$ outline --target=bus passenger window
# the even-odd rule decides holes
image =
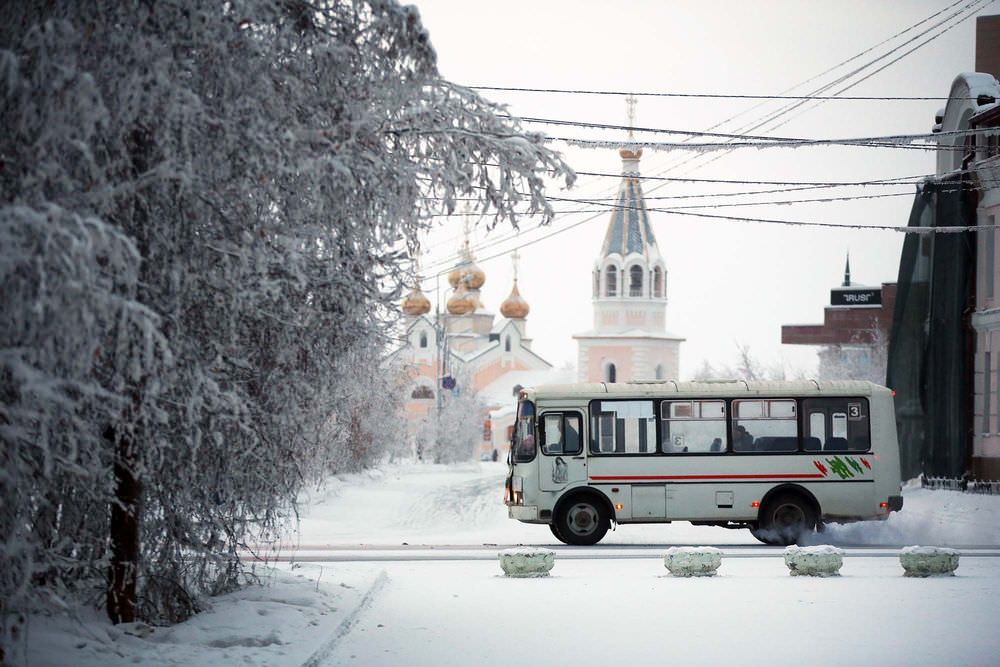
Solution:
[[[796,414],[796,401],[791,399],[771,399],[769,400],[733,400],[734,417],[733,422],[733,450],[737,452],[798,452],[798,426]]]
[[[704,453],[725,452],[726,431],[725,410],[725,402],[720,400],[686,401],[664,401],[661,405],[661,451],[666,454]]]
[[[599,411],[594,415],[592,422],[591,449],[592,453],[654,453],[656,449],[655,422],[655,415],[652,401],[599,401]]]

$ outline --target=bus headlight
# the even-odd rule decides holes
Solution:
[[[523,505],[523,477],[519,476],[512,476],[511,481],[511,505]]]

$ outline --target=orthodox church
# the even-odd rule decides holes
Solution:
[[[527,317],[531,308],[519,292],[515,252],[515,270],[510,294],[500,305],[500,319],[483,305],[480,292],[486,280],[486,274],[475,261],[466,233],[458,262],[447,277],[451,290],[444,313],[431,313],[432,304],[418,286],[402,301],[406,343],[393,354],[393,360],[406,370],[410,384],[405,405],[409,433],[414,439],[426,420],[434,419],[440,391],[461,391],[470,388],[487,407],[483,415],[483,439],[479,455],[490,457],[494,449],[503,456],[508,440],[507,428],[513,425],[514,392],[521,387],[550,381],[552,365],[533,351],[527,331]]]
[[[668,332],[665,327],[667,299],[667,270],[651,227],[639,177],[639,164],[643,150],[623,148],[620,152],[622,163],[622,180],[601,249],[593,268],[593,329],[572,336],[578,343],[578,380],[590,382],[620,382],[645,379],[676,379],[679,372],[679,346],[684,339]]]

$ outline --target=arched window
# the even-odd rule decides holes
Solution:
[[[433,391],[429,386],[421,385],[416,387],[411,394],[411,398],[418,399],[433,399],[434,395]]]
[[[660,380],[665,379],[663,364],[658,364],[655,369],[655,379]]]
[[[664,296],[663,289],[663,272],[660,267],[654,267],[653,274],[653,293],[655,298],[661,298]]]
[[[634,265],[630,268],[629,275],[630,279],[629,284],[629,296],[636,297],[642,296],[643,276],[643,269],[638,265]]]
[[[512,336],[508,335],[505,338],[505,351],[510,353],[511,349],[511,337]]]
[[[616,367],[614,363],[608,363],[606,370],[606,382],[612,383],[616,383]]]
[[[608,266],[606,270],[606,296],[612,297],[617,295],[617,269],[613,266]]]
[[[421,331],[419,338],[419,344],[420,348],[426,348],[428,345],[428,339],[426,331]]]

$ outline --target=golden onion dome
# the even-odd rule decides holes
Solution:
[[[469,289],[480,289],[486,281],[485,273],[474,261],[468,240],[466,239],[462,250],[460,254],[461,258],[458,264],[449,272],[448,277],[449,284],[454,288],[458,287],[459,282],[464,282]]]
[[[474,261],[470,261],[464,271],[464,280],[467,286],[472,289],[480,289],[485,282],[486,277],[484,272]]]
[[[402,311],[407,315],[415,317],[428,313],[431,308],[431,304],[428,298],[422,292],[417,285],[403,301],[401,305]]]
[[[642,154],[642,148],[639,148],[633,151],[633,150],[627,148],[623,148],[619,150],[620,156],[623,160],[637,160],[641,158]]]
[[[476,309],[476,304],[473,298],[467,291],[464,282],[460,282],[454,293],[448,300],[446,306],[449,313],[453,315],[464,315],[472,312]]]
[[[500,309],[502,315],[507,318],[514,319],[524,319],[530,311],[530,306],[520,294],[517,285],[517,279],[515,278],[511,293],[502,303]]]

